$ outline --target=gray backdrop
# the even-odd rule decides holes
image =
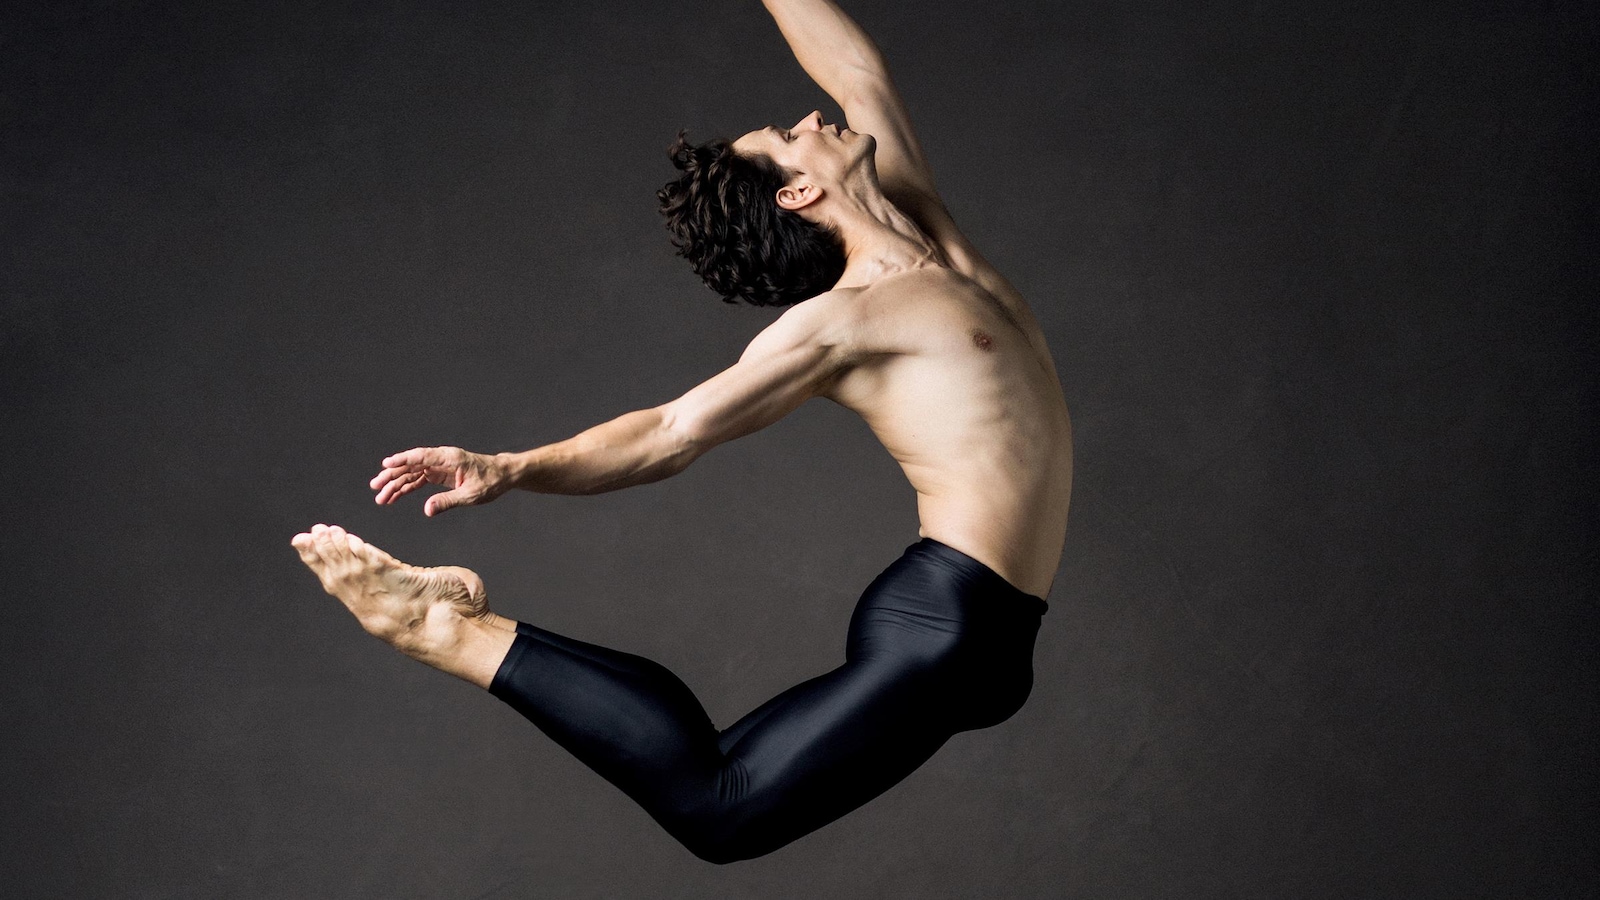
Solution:
[[[717,868],[693,859],[632,804],[496,700],[373,642],[300,564],[288,539],[318,521],[338,523],[415,563],[475,566],[501,611],[567,634],[653,657],[679,672],[722,726],[785,686],[836,666],[857,593],[917,535],[912,491],[860,421],[823,402],[708,456],[675,480],[592,498],[521,496],[427,520],[416,500],[379,509],[365,486],[387,452],[439,442],[486,451],[532,447],[677,394],[729,364],[774,313],[721,305],[671,253],[652,194],[672,173],[663,149],[679,126],[702,138],[835,110],[803,75],[758,3],[286,3],[33,2],[0,18],[0,434],[4,434],[3,819],[0,884],[19,897],[1549,897],[1596,889],[1596,601],[1594,69],[1581,60],[1599,38],[1593,4],[1002,3],[850,4],[886,49],[956,219],[1032,302],[1049,335],[1076,418],[1079,467],[1070,538],[1038,645],[1033,698],[1002,727],[958,736],[907,782],[841,821],[759,861]]]

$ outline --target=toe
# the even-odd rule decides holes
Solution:
[[[330,537],[331,533],[327,528],[319,532],[315,532],[311,547],[312,551],[325,563],[331,563],[337,559],[337,552]]]
[[[350,557],[348,542],[349,536],[341,527],[333,524],[324,535],[323,555],[331,561],[348,562]]]
[[[295,545],[301,559],[324,583],[324,587],[328,586],[326,581],[328,570],[328,563],[321,551],[321,540],[311,535],[303,535],[304,539]]]
[[[360,540],[351,534],[350,549],[358,560],[376,568],[389,567],[401,567],[402,563],[382,549]]]
[[[366,543],[353,533],[341,531],[340,535],[336,538],[336,542],[342,554],[359,564],[360,560],[355,550]]]
[[[321,562],[320,558],[315,551],[315,545],[309,534],[301,534],[296,536],[292,543],[303,562],[309,566],[320,566]]]

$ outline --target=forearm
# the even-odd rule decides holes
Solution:
[[[880,50],[866,32],[831,0],[762,0],[803,69],[825,92],[842,105],[851,93],[886,79],[887,73]]]
[[[539,493],[564,494],[595,494],[660,480],[682,471],[698,454],[694,444],[672,430],[664,412],[659,407],[631,412],[582,432],[570,439],[519,453],[502,453],[495,458],[504,466],[510,486]]]

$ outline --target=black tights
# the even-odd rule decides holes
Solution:
[[[524,623],[489,689],[564,748],[641,805],[667,831],[703,860],[724,863],[762,856],[846,814],[907,777],[955,733],[996,725],[1020,709],[1032,688],[1032,648],[1047,602],[1019,590],[977,560],[927,537],[912,546],[866,588],[850,620],[844,665],[783,691],[726,729],[716,729],[689,688],[667,668],[645,658],[574,640]]]

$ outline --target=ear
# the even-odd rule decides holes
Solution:
[[[817,201],[823,194],[822,188],[808,181],[799,181],[791,185],[786,185],[777,192],[777,203],[781,208],[791,211],[796,211]]]

